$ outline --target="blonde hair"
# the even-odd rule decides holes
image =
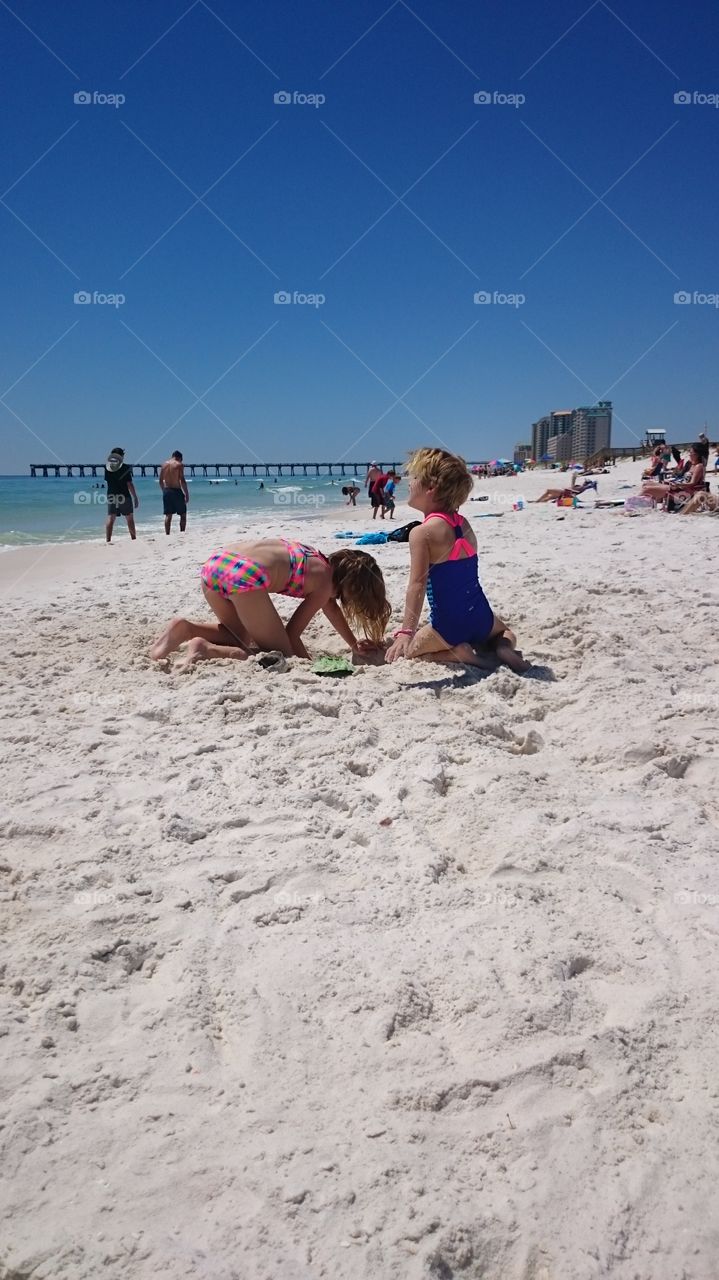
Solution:
[[[462,504],[466,502],[473,488],[473,481],[467,469],[466,461],[461,457],[441,449],[425,447],[411,452],[407,469],[408,474],[418,480],[424,489],[434,490],[434,502],[438,509],[448,512],[457,511]]]
[[[378,643],[382,641],[391,616],[391,606],[387,599],[384,580],[378,564],[372,556],[360,550],[345,548],[330,554],[328,558],[333,574],[333,588],[352,629],[360,627],[368,639]]]

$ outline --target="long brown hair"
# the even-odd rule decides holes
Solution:
[[[372,556],[360,550],[345,548],[330,554],[328,558],[333,572],[333,588],[351,627],[362,629],[366,637],[376,643],[381,643],[391,616],[391,606],[387,599],[384,581],[380,567]]]

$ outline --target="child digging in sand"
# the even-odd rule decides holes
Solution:
[[[218,658],[246,659],[252,648],[305,658],[309,656],[301,640],[302,632],[320,609],[352,650],[360,652],[380,647],[391,612],[381,571],[372,556],[359,550],[345,548],[326,557],[319,551],[293,540],[274,538],[234,545],[212,556],[200,570],[204,596],[219,621],[210,625],[177,618],[171,621],[150,649],[151,658],[162,659],[189,641],[184,668],[199,660]],[[285,626],[269,595],[274,592],[302,601]],[[356,626],[364,630],[365,640],[358,640],[352,629]]]
[[[515,646],[516,638],[503,621],[494,615],[479,583],[476,536],[468,522],[457,510],[469,497],[474,483],[462,458],[439,449],[423,448],[412,453],[407,471],[409,478],[408,504],[424,514],[424,522],[410,532],[410,578],[406,596],[404,620],[385,656],[389,663],[403,657],[442,662],[458,662],[480,666],[487,665],[474,648],[478,645],[491,645],[499,661],[521,674],[531,667]],[[417,629],[426,591],[430,606],[430,623]]]

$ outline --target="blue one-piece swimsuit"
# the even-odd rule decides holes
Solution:
[[[447,560],[430,566],[428,574],[427,595],[430,606],[430,624],[448,645],[455,645],[465,642],[480,644],[489,639],[494,623],[494,615],[478,579],[478,555],[464,535],[462,518],[457,512],[451,517],[439,511],[425,516],[425,522],[432,518],[442,518],[455,532],[455,543]]]

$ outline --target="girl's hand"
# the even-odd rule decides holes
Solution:
[[[384,642],[377,642],[367,639],[359,640],[353,650],[360,653],[373,653],[381,650],[385,647]]]
[[[391,663],[398,659],[406,657],[410,643],[413,637],[409,635],[404,634],[397,637],[386,652],[385,661]]]

